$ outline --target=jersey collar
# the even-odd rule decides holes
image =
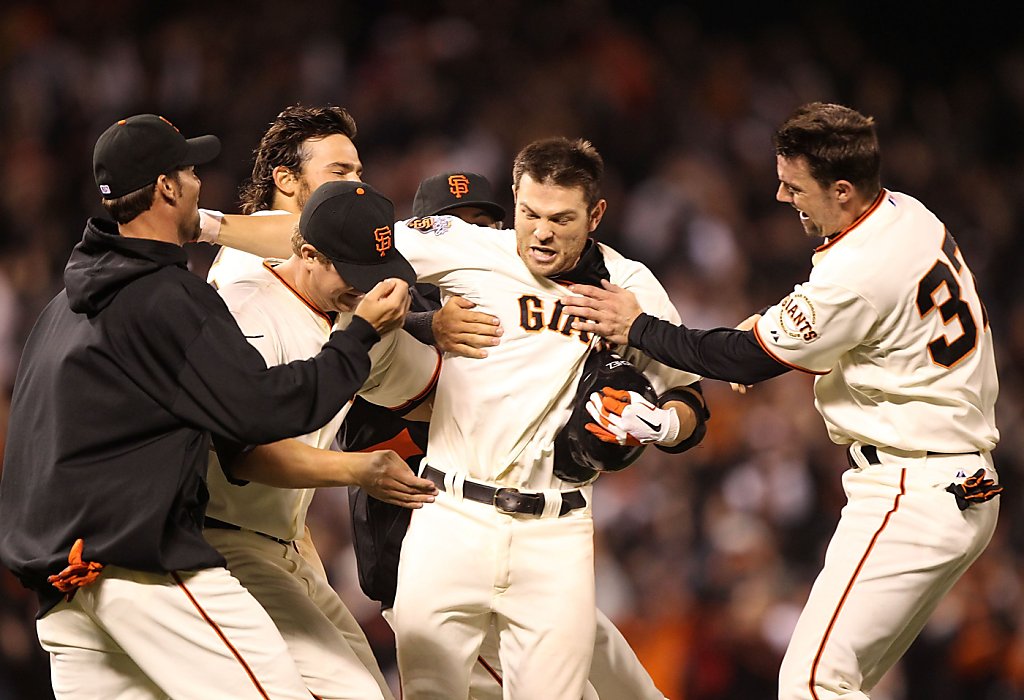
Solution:
[[[872,214],[880,205],[888,194],[887,190],[883,188],[868,209],[859,216],[856,220],[833,236],[825,239],[825,242],[815,249],[815,253],[821,252],[828,249],[858,226]]]
[[[262,265],[294,295],[306,306],[318,316],[324,320],[329,326],[333,326],[335,314],[323,311],[307,297],[294,287],[274,269],[276,261],[264,260]]]

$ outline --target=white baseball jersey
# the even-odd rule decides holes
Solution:
[[[259,256],[239,250],[222,246],[218,252],[211,266],[206,279],[215,289],[220,289],[236,281],[249,278],[263,267],[263,259]],[[271,216],[288,215],[292,212],[281,210],[261,210],[254,213],[250,216]]]
[[[439,216],[396,223],[395,245],[414,267],[420,280],[438,285],[445,295],[460,295],[477,304],[477,310],[499,317],[504,334],[485,359],[446,357],[436,391],[426,460],[439,468],[456,469],[476,479],[505,486],[537,490],[578,488],[553,476],[553,439],[567,420],[588,349],[596,339],[589,332],[572,330],[572,317],[562,311],[561,300],[570,294],[562,284],[532,274],[517,253],[515,231],[484,229],[451,216]],[[666,292],[645,265],[625,258],[607,246],[600,244],[611,282],[634,292],[645,309],[654,315],[679,324],[679,317]],[[696,382],[699,377],[663,365],[632,349],[623,354],[646,374],[657,393]]]
[[[340,312],[334,319],[313,306],[273,271],[273,261],[266,261],[247,276],[241,274],[219,291],[250,343],[260,351],[269,366],[311,357],[317,354],[332,332],[347,327],[353,314]],[[282,489],[255,483],[240,486],[229,484],[218,464],[212,463],[208,473],[210,500],[207,512],[210,517],[286,540],[296,540],[303,536],[306,511],[314,493],[314,489]],[[371,373],[359,393],[369,401],[391,408],[398,408],[421,397],[431,389],[440,370],[440,357],[434,348],[421,344],[401,329],[385,335],[370,351]],[[347,405],[327,424],[318,431],[296,438],[322,450],[330,447],[348,410]]]
[[[815,382],[816,405],[826,424],[831,438],[840,445],[857,442],[899,450],[956,453],[991,450],[999,440],[993,413],[998,390],[992,335],[972,274],[944,225],[916,199],[904,194],[883,190],[870,209],[852,225],[817,249],[810,279],[765,313],[754,328],[762,348],[784,364],[820,375]]]

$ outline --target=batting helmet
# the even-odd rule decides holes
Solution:
[[[585,363],[584,370],[579,382],[571,416],[555,438],[554,451],[554,474],[564,481],[579,483],[590,481],[600,472],[622,470],[636,460],[643,451],[644,446],[627,446],[603,442],[584,428],[585,424],[594,421],[585,408],[591,394],[606,386],[636,392],[656,404],[657,395],[646,377],[633,364],[609,350],[592,350]]]

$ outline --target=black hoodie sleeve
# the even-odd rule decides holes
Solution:
[[[683,325],[678,326],[646,314],[641,314],[634,322],[629,331],[629,344],[664,364],[708,378],[749,385],[781,375],[790,369],[773,358],[761,348],[752,331],[744,331],[728,328],[719,328],[708,330],[690,329]]]
[[[135,328],[137,356],[156,365],[135,374],[150,387],[146,388],[175,416],[193,426],[242,443],[261,444],[311,432],[325,425],[355,394],[368,377],[370,368],[369,350],[380,337],[368,322],[355,316],[347,329],[333,333],[319,354],[310,359],[267,368],[262,356],[245,338],[220,296],[196,277],[197,285],[186,284],[187,296],[173,293],[178,290],[164,288],[162,303],[148,303],[144,328]]]

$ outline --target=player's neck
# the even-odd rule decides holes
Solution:
[[[276,191],[271,204],[271,209],[278,211],[286,211],[293,214],[300,214],[301,210],[296,197],[284,195],[280,191]]]

